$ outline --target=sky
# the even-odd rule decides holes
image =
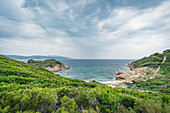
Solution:
[[[59,55],[73,58],[90,59],[137,59],[151,54],[155,52],[161,52],[166,49],[170,49],[170,0],[0,0],[0,54],[17,55]]]

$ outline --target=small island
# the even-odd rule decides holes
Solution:
[[[41,67],[48,70],[52,72],[58,72],[58,71],[70,69],[70,67],[66,65],[65,65],[62,63],[54,59],[47,59],[43,61],[38,61],[31,59],[30,60],[29,59],[27,63],[31,65]]]

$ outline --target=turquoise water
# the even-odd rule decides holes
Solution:
[[[93,59],[89,60],[85,59],[70,59],[68,60],[58,60],[61,62],[70,67],[71,67],[71,69],[58,72],[56,72],[56,74],[60,74],[62,76],[70,78],[84,80],[84,81],[88,81],[95,80],[102,83],[111,83],[116,82],[115,77],[117,72],[125,72],[130,71],[129,67],[126,65],[129,63],[135,60],[125,60],[127,59],[121,60],[113,59],[101,60]],[[21,61],[28,62],[26,61],[30,59],[15,59]],[[44,59],[33,59],[36,60],[46,60]]]
[[[88,81],[95,80],[104,83],[115,82],[115,77],[116,73],[122,71],[122,72],[126,72],[130,70],[127,64],[133,61],[134,60],[117,60],[113,59],[109,60],[88,60],[84,59],[79,60],[77,59],[74,59],[70,60],[58,60],[61,62],[70,67],[71,67],[71,69],[58,72],[56,72],[56,74],[60,74],[62,76],[70,78],[84,80],[84,81]]]

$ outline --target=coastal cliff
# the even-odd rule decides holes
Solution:
[[[165,50],[162,54],[158,53],[155,53],[149,56],[150,57],[145,57],[141,59],[140,59],[128,64],[128,68],[129,67],[131,71],[127,72],[118,72],[116,76],[116,80],[122,80],[133,79],[141,77],[146,77],[146,75],[150,74],[150,77],[145,78],[147,79],[151,78],[150,79],[154,78],[157,73],[160,69],[161,67],[164,68],[165,74],[168,74],[169,72],[168,68],[169,64],[169,60],[168,62],[170,52],[169,50]]]
[[[116,84],[109,84],[110,86],[114,85],[113,86],[133,89],[137,89],[151,91],[162,92],[166,93],[170,93],[170,86],[169,88],[170,82],[170,67],[169,69],[170,63],[170,49],[163,51],[163,53],[155,53],[147,57],[142,58],[138,60],[134,61],[128,65],[131,70],[132,71],[126,72],[118,72],[115,79],[121,81]]]
[[[48,59],[44,61],[36,61],[32,59],[30,59],[29,61],[28,59],[28,64],[41,67],[48,70],[52,72],[58,72],[58,71],[70,69],[70,67],[66,65],[65,65],[62,63],[54,59]]]

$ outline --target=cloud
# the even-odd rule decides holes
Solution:
[[[170,23],[170,11],[168,10],[170,7],[170,2],[165,2],[160,5],[156,7],[139,10],[140,9],[135,9],[135,7],[125,7],[113,10],[110,14],[109,17],[104,20],[99,22],[98,24],[98,28],[100,32],[97,40],[104,43],[108,46],[104,49],[109,51],[105,52],[105,53],[109,53],[106,55],[111,59],[113,55],[116,58],[120,58],[120,56],[123,58],[129,57],[127,58],[139,58],[139,57],[149,53],[152,53],[152,51],[157,51],[161,52],[164,49],[169,47],[170,39],[170,34],[167,30],[170,29],[170,25],[166,23]],[[129,52],[130,50],[130,53],[126,53]],[[132,55],[131,53],[132,50]]]
[[[30,55],[34,54],[49,55],[61,55],[76,58],[139,58],[144,55],[148,55],[153,52],[160,51],[169,47],[170,39],[170,32],[169,34],[170,26],[170,2],[166,0],[164,1],[149,2],[145,1],[141,2],[137,1],[133,3],[118,1],[114,1],[80,0],[76,1],[54,0],[46,0],[42,1],[34,0],[8,0],[7,2],[3,1],[0,1],[0,48],[1,54],[15,54]]]

